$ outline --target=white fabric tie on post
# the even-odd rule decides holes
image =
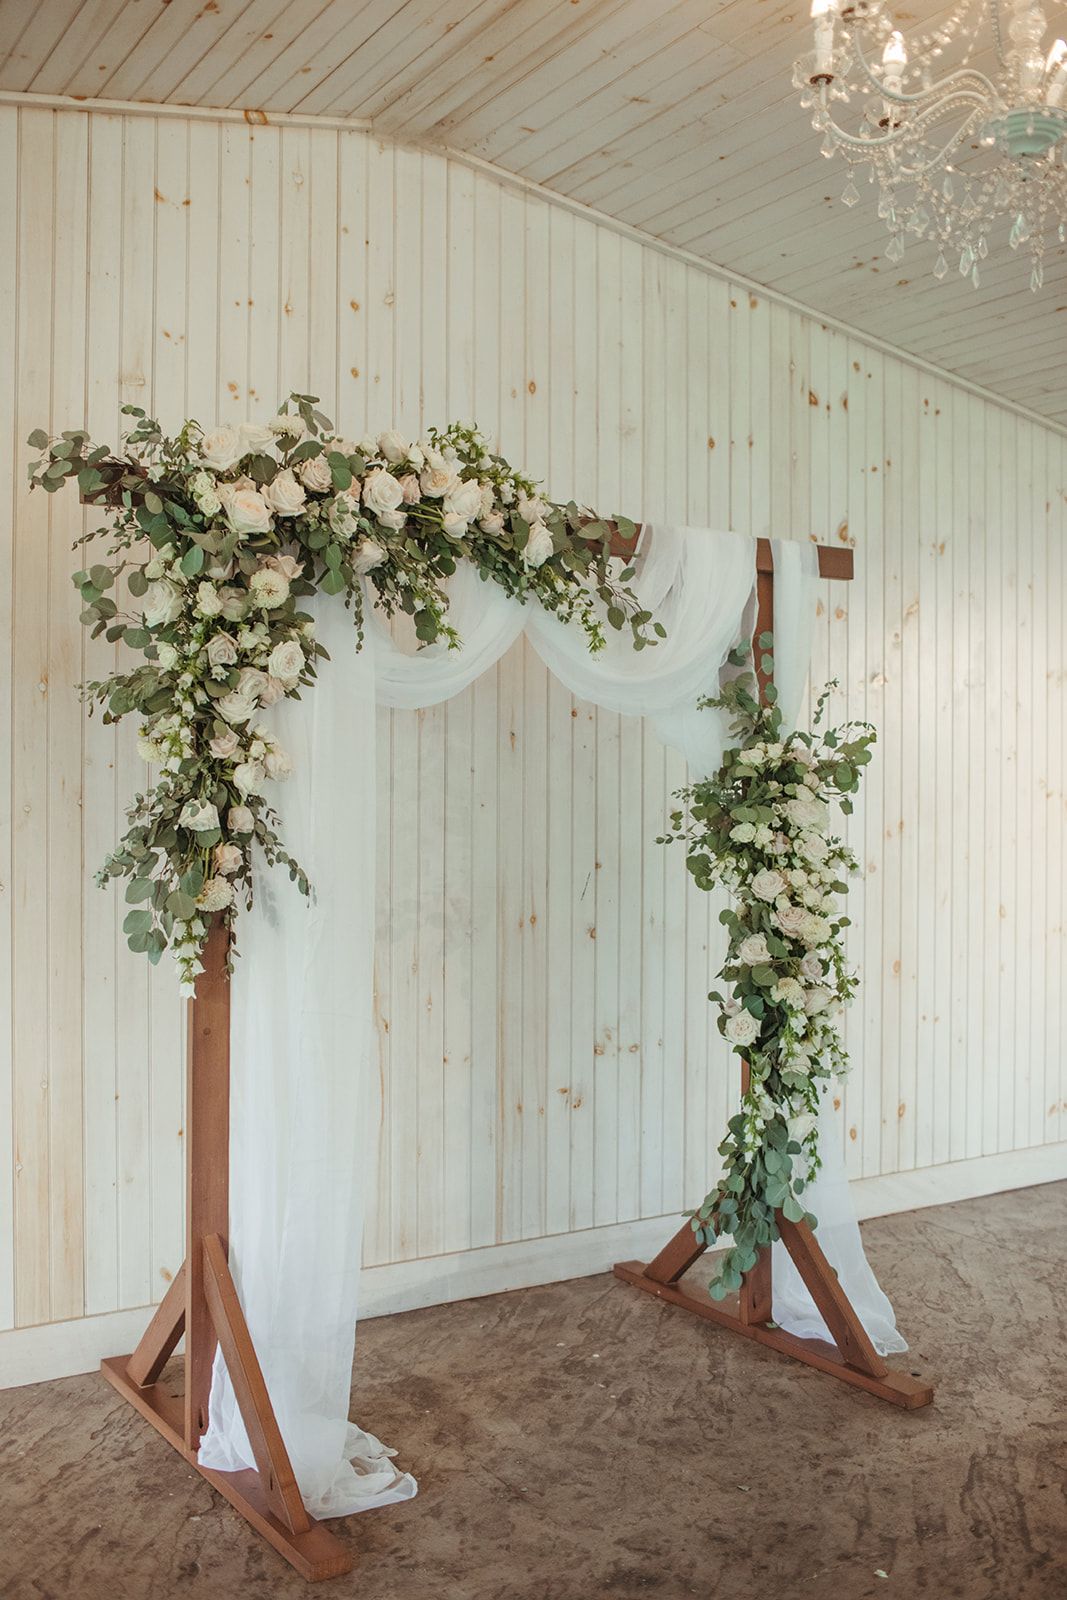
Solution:
[[[718,768],[727,731],[721,713],[695,709],[700,696],[715,693],[726,654],[751,626],[755,544],[741,535],[684,529],[648,529],[633,586],[642,605],[666,626],[665,641],[635,653],[628,634],[608,630],[604,651],[590,657],[581,630],[509,597],[463,562],[450,584],[450,619],[464,646],[406,651],[368,604],[366,649],[356,651],[351,617],[335,600],[312,601],[320,640],[330,653],[313,692],[298,702],[281,701],[273,713],[277,736],[294,757],[294,777],[272,795],[287,846],[318,888],[310,908],[282,871],[256,870],[254,909],[241,917],[232,1010],[230,1260],[253,1340],[305,1504],[315,1518],[339,1516],[413,1497],[415,1479],[396,1470],[384,1445],[348,1421],[361,1253],[363,1173],[371,1168],[372,1131],[364,1097],[365,1067],[374,1047],[373,994],[376,703],[415,710],[451,698],[497,661],[525,630],[548,667],[577,695],[613,711],[649,716],[663,739],[683,751],[695,778]],[[775,550],[778,679],[799,702],[807,670],[814,605],[809,552],[785,542]],[[877,1343],[852,1273],[856,1250],[871,1283],[845,1183],[829,1187],[829,1166],[809,1193],[823,1246]],[[239,1470],[255,1464],[221,1354],[217,1355],[201,1464],[219,1470]],[[775,1315],[782,1325],[803,1333],[818,1312],[776,1246]],[[821,1132],[828,1150],[837,1135],[824,1125]]]

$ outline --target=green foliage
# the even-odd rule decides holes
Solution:
[[[682,791],[663,843],[682,842],[689,870],[699,888],[728,890],[732,901],[719,915],[728,935],[727,959],[717,976],[728,981],[728,995],[716,989],[708,997],[720,1007],[719,1028],[735,1053],[748,1063],[749,1086],[721,1144],[722,1175],[692,1219],[705,1243],[722,1233],[733,1236],[710,1291],[718,1300],[739,1287],[742,1276],[779,1234],[778,1218],[816,1225],[800,1197],[819,1164],[816,1129],[820,1082],[848,1070],[835,1018],[854,995],[856,980],[847,967],[843,935],[850,922],[836,904],[857,864],[843,840],[829,833],[831,803],[847,815],[875,740],[874,728],[858,722],[820,732],[834,683],[826,687],[816,704],[812,733],[785,730],[772,684],[760,702],[750,651],[742,647],[730,656],[730,672],[718,696],[704,703],[728,711],[734,740],[715,775]],[[773,671],[772,636],[765,633],[756,642],[765,675]]]

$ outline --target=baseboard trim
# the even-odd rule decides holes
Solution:
[[[360,1314],[365,1319],[604,1272],[621,1258],[644,1259],[656,1252],[682,1220],[673,1214],[368,1268],[362,1276]],[[961,1201],[999,1192],[1067,1179],[1067,1141],[954,1162],[909,1172],[855,1180],[851,1186],[860,1220]],[[0,1390],[94,1371],[103,1357],[128,1351],[136,1345],[154,1309],[148,1306],[0,1332]]]

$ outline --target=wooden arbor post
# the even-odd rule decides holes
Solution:
[[[194,998],[189,1004],[186,1128],[186,1257],[134,1354],[103,1360],[102,1374],[217,1491],[310,1582],[350,1572],[352,1558],[332,1533],[305,1510],[227,1262],[229,1130],[230,989],[227,967],[228,931],[221,917],[214,917]],[[212,1368],[217,1345],[221,1347],[257,1467],[232,1473],[205,1469],[198,1461],[199,1441],[206,1428]],[[184,1394],[160,1380],[163,1368],[184,1334]]]
[[[892,1370],[878,1354],[807,1222],[791,1223],[780,1210],[775,1214],[779,1234],[835,1342],[797,1338],[774,1324],[770,1247],[762,1249],[754,1267],[744,1274],[735,1309],[713,1300],[703,1290],[693,1294],[679,1282],[705,1251],[687,1221],[653,1261],[616,1263],[614,1274],[631,1285],[909,1410],[932,1402],[932,1386],[907,1374]],[[757,540],[757,614],[755,637],[773,630],[773,554],[769,539]],[[852,549],[819,546],[819,572],[824,579],[850,580],[854,574]],[[769,681],[758,664],[762,652],[755,650],[761,697]],[[747,1062],[742,1067],[742,1092],[748,1091],[749,1069]],[[620,546],[620,554],[634,546]]]

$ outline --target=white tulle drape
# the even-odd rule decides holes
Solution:
[[[366,649],[358,652],[351,618],[334,599],[315,602],[318,635],[330,653],[315,688],[298,702],[281,702],[272,715],[279,738],[294,757],[294,777],[272,795],[287,843],[316,886],[310,907],[282,872],[257,869],[255,907],[239,921],[240,958],[233,983],[230,1256],[246,1316],[305,1503],[316,1517],[337,1516],[413,1497],[416,1482],[393,1466],[391,1451],[348,1419],[358,1300],[363,1186],[373,1172],[362,1082],[373,1043],[373,980],[376,703],[411,709],[445,701],[494,664],[524,630],[548,666],[575,694],[615,711],[650,717],[663,739],[684,751],[694,776],[717,768],[727,730],[719,713],[695,709],[700,696],[715,692],[725,656],[752,628],[755,545],[740,535],[658,527],[645,531],[634,584],[642,603],[668,630],[663,643],[635,653],[628,635],[608,631],[605,650],[591,657],[581,632],[532,605],[523,607],[464,563],[450,584],[450,617],[464,648],[422,648],[369,612]],[[893,1316],[866,1266],[844,1179],[834,1186],[830,1162],[810,1192],[823,1243],[877,1343],[892,1349],[878,1316]],[[798,545],[778,545],[775,583],[777,670],[784,703],[799,702],[807,670],[813,610],[813,555]],[[201,1463],[221,1470],[238,1470],[254,1462],[223,1360],[217,1357]],[[775,1315],[786,1326],[806,1333],[822,1322],[788,1260],[775,1259]],[[831,1148],[836,1132],[826,1125],[823,1140]]]
[[[252,1337],[306,1507],[314,1517],[338,1516],[414,1496],[415,1481],[396,1471],[384,1445],[348,1421],[359,1282],[363,1191],[371,1147],[361,1084],[373,1042],[374,819],[376,806],[374,664],[372,653],[357,651],[352,616],[334,599],[313,601],[318,637],[331,654],[313,691],[275,707],[272,724],[294,760],[294,778],[271,792],[288,848],[307,870],[316,891],[310,906],[282,870],[257,865],[254,908],[240,917],[231,1021],[230,1261]],[[255,1464],[221,1354],[216,1359],[201,1463],[225,1472]]]
[[[818,1220],[817,1239],[874,1345],[883,1354],[907,1350],[907,1345],[897,1330],[891,1304],[879,1286],[864,1251],[844,1165],[841,1122],[833,1110],[833,1090],[826,1084],[820,1096],[818,1139],[822,1166],[803,1195],[806,1207]],[[786,726],[796,726],[809,670],[818,586],[818,558],[814,546],[774,540],[774,677]],[[778,1324],[798,1336],[831,1340],[831,1336],[783,1243],[772,1247],[773,1314]]]

